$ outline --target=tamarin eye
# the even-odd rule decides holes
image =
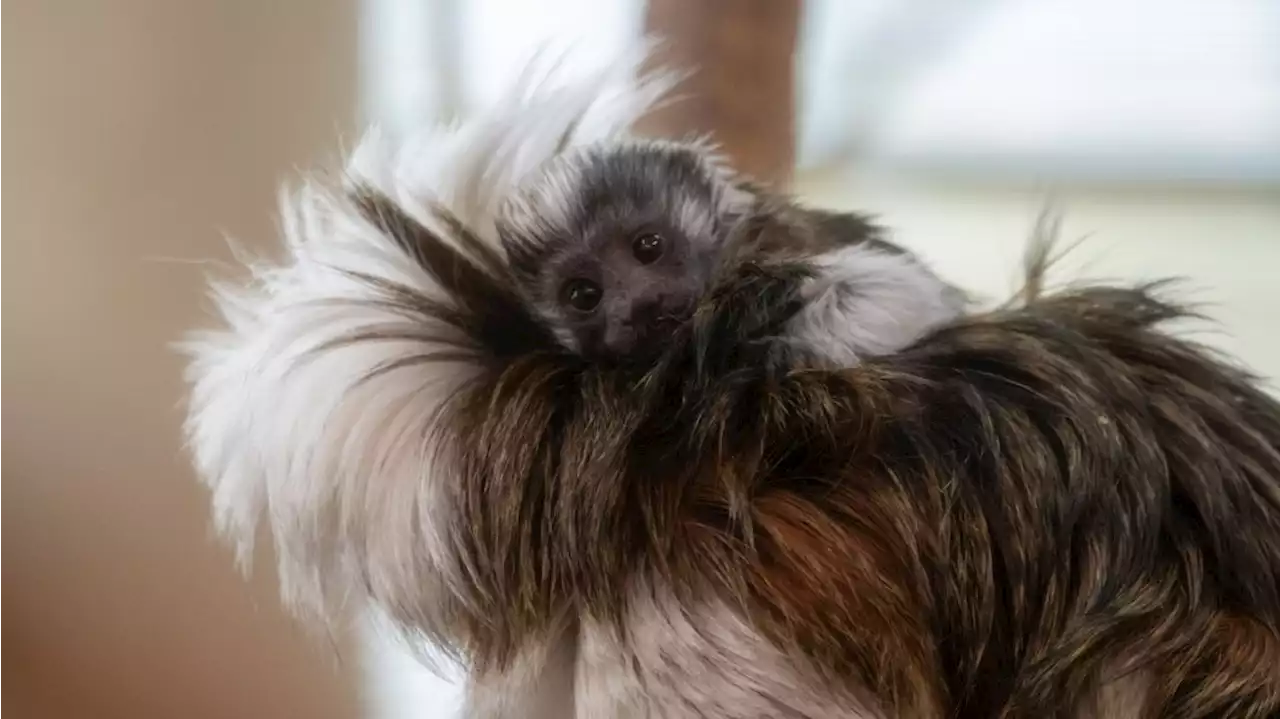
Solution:
[[[600,303],[602,292],[600,286],[591,280],[577,278],[570,280],[563,285],[561,292],[561,301],[577,311],[585,313],[593,311]]]
[[[646,233],[634,238],[632,245],[632,251],[635,258],[643,264],[651,264],[656,261],[662,256],[664,248],[664,240],[660,235],[653,233]]]

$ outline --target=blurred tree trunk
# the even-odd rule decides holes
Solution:
[[[645,31],[665,42],[654,59],[656,63],[694,72],[676,91],[676,101],[653,112],[638,125],[640,130],[648,134],[672,138],[711,133],[738,170],[778,187],[789,183],[794,165],[794,62],[802,0],[648,0]]]

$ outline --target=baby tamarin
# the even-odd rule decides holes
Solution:
[[[780,331],[784,344],[806,358],[849,367],[861,358],[902,349],[934,326],[960,315],[965,297],[906,250],[883,239],[881,231],[862,216],[807,209],[737,178],[701,145],[632,140],[598,145],[556,158],[506,204],[498,222],[499,234],[524,293],[564,347],[589,359],[622,360],[652,355],[675,328],[690,318],[696,305],[721,272],[744,263],[802,262],[812,274],[800,287],[795,313]]]

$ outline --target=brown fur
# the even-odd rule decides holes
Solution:
[[[1155,287],[1081,289],[1043,296],[941,329],[903,352],[839,372],[807,368],[768,339],[793,308],[798,266],[735,265],[655,365],[643,373],[594,367],[558,349],[515,302],[501,258],[481,252],[458,253],[373,191],[359,200],[367,218],[394,236],[460,299],[465,310],[449,319],[475,343],[468,349],[489,369],[455,394],[443,421],[462,468],[445,498],[456,515],[455,547],[467,581],[453,589],[452,622],[436,641],[453,647],[482,676],[509,669],[527,647],[584,619],[621,623],[638,588],[662,587],[688,606],[710,595],[733,609],[834,693],[867,694],[892,717],[1038,717],[1085,715],[1107,701],[1141,707],[1141,717],[1270,717],[1280,710],[1280,407],[1250,376],[1158,326],[1188,314]],[[422,314],[439,310],[390,291],[386,300]],[[413,607],[396,607],[392,614],[412,627]]]

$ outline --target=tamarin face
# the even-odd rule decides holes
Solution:
[[[688,319],[710,280],[719,253],[733,224],[750,206],[752,196],[734,186],[727,175],[695,148],[665,143],[636,143],[588,149],[556,161],[504,208],[499,225],[501,237],[527,296],[566,347],[585,356],[612,358],[644,354],[657,349],[674,328]]]

